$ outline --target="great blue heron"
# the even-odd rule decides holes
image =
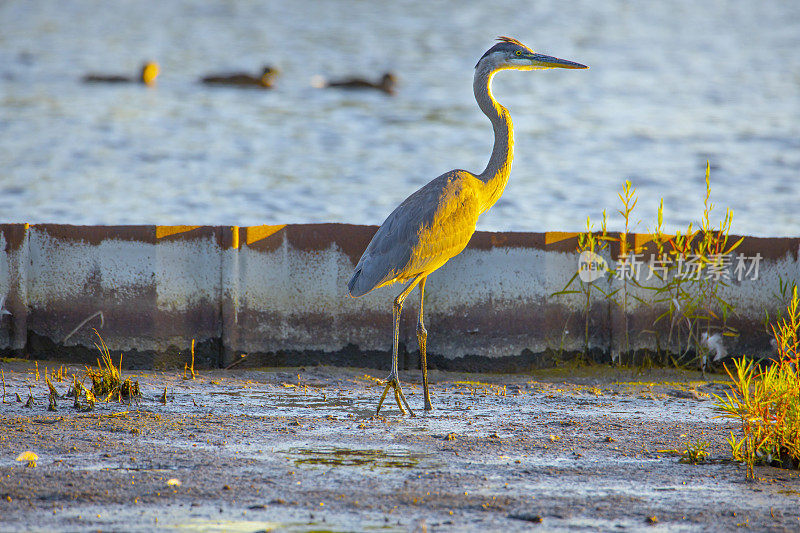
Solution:
[[[118,75],[94,74],[88,74],[82,77],[82,81],[89,83],[142,83],[149,86],[155,85],[155,81],[159,73],[159,67],[157,63],[153,62],[145,62],[142,66],[138,77],[133,77]]]
[[[389,389],[393,388],[398,407],[405,414],[402,402],[413,416],[412,411],[401,389],[398,373],[399,320],[404,300],[415,287],[419,284],[420,300],[417,334],[422,370],[425,411],[432,409],[428,390],[426,354],[427,333],[423,320],[423,302],[426,277],[465,248],[475,230],[479,215],[488,210],[501,196],[509,177],[513,154],[513,127],[508,111],[492,97],[491,82],[495,73],[502,70],[530,70],[554,68],[583,69],[588,67],[578,63],[536,53],[518,41],[508,37],[499,37],[498,42],[482,56],[476,65],[473,85],[475,97],[479,107],[492,123],[494,131],[494,149],[483,173],[476,174],[463,170],[453,170],[434,179],[407,198],[384,221],[362,255],[348,284],[350,296],[359,297],[374,289],[397,282],[408,283],[393,303],[393,346],[391,370],[377,408],[378,413]]]
[[[246,73],[232,73],[208,75],[200,80],[203,84],[242,87],[265,88],[272,88],[275,80],[279,73],[278,70],[270,66],[264,66],[260,75],[256,76]]]

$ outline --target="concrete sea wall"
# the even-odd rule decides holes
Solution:
[[[94,363],[97,328],[114,355],[122,351],[124,366],[143,368],[181,366],[188,360],[191,341],[196,340],[196,365],[225,368],[247,354],[246,364],[278,366],[324,364],[388,368],[391,345],[391,301],[401,289],[399,285],[378,289],[357,300],[347,296],[346,285],[354,266],[377,227],[329,224],[234,227],[188,226],[89,226],[0,224],[0,296],[5,295],[5,314],[0,315],[0,351],[7,355]],[[429,359],[437,368],[476,370],[522,370],[583,349],[587,315],[592,358],[604,361],[625,350],[664,349],[670,320],[652,323],[668,304],[644,305],[634,297],[652,298],[652,291],[631,287],[625,312],[595,290],[588,303],[582,294],[557,295],[577,272],[576,233],[476,233],[465,251],[429,277],[425,301]],[[735,253],[730,264],[719,294],[736,309],[726,320],[740,335],[723,339],[728,350],[766,356],[772,351],[765,312],[774,317],[785,305],[784,283],[800,279],[797,238],[771,239],[747,237]],[[415,329],[419,299],[416,290],[406,301],[401,324],[401,366],[408,368],[418,365]],[[621,287],[620,280],[600,281],[607,293]],[[628,235],[632,245],[645,245],[650,235]],[[612,246],[604,257],[611,265],[618,250]]]

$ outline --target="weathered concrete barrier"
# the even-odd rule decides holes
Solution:
[[[0,315],[0,348],[6,354],[62,360],[95,362],[95,327],[113,352],[123,352],[126,367],[182,366],[188,359],[191,340],[197,340],[196,365],[226,367],[248,353],[247,364],[279,366],[317,363],[388,368],[391,345],[391,303],[400,286],[379,289],[357,300],[347,297],[346,285],[354,266],[377,227],[327,224],[238,227],[180,226],[97,226],[0,224],[0,292],[11,315]],[[575,233],[475,233],[468,248],[429,278],[425,302],[429,358],[433,366],[450,369],[521,370],[584,349],[587,325],[591,357],[601,360],[625,351],[669,349],[664,343],[675,324],[665,320],[652,324],[668,302],[645,305],[635,298],[652,298],[652,292],[631,285],[625,311],[595,290],[588,302],[583,294],[557,295],[578,271],[577,237]],[[726,320],[740,335],[723,339],[729,351],[765,355],[771,352],[765,313],[773,317],[785,306],[783,284],[800,278],[798,256],[799,239],[768,239],[747,237],[731,259],[721,296],[736,309]],[[403,367],[418,365],[415,330],[418,305],[413,294],[406,301],[401,327]],[[647,252],[648,235],[629,235],[630,242]],[[619,249],[612,247],[604,257],[611,265]],[[600,281],[609,293],[621,281]]]

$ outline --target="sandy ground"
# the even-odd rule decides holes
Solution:
[[[93,412],[77,412],[70,397],[59,400],[56,412],[49,411],[42,362],[39,382],[30,362],[4,361],[5,401],[0,407],[0,531],[150,531],[156,529],[210,531],[426,531],[611,530],[728,531],[742,526],[758,531],[800,531],[800,473],[759,467],[756,482],[746,482],[744,466],[726,461],[729,453],[725,438],[737,424],[714,417],[712,393],[723,391],[720,375],[706,381],[698,374],[674,371],[638,372],[601,367],[557,370],[528,375],[481,375],[432,372],[433,413],[423,413],[419,372],[401,374],[415,417],[401,416],[395,404],[373,416],[381,389],[376,371],[327,367],[203,372],[193,381],[183,380],[180,372],[125,372],[140,382],[143,397],[132,405],[99,402]],[[711,461],[701,465],[683,464],[671,450],[698,440],[710,441]],[[31,449],[40,457],[34,469],[16,460],[18,453]],[[16,400],[17,392],[25,402],[31,389],[35,402],[31,408]],[[62,395],[70,384],[65,380],[53,383]],[[166,386],[167,404],[159,402]],[[66,372],[83,375],[75,366]]]

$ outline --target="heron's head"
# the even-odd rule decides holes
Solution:
[[[147,62],[142,65],[141,74],[141,82],[149,86],[155,85],[155,80],[159,73],[159,67],[157,63],[153,62]]]
[[[476,69],[486,68],[493,71],[506,69],[525,70],[534,70],[555,68],[582,69],[588,68],[586,65],[534,52],[529,48],[514,38],[500,36],[496,44],[483,55],[476,65]]]

